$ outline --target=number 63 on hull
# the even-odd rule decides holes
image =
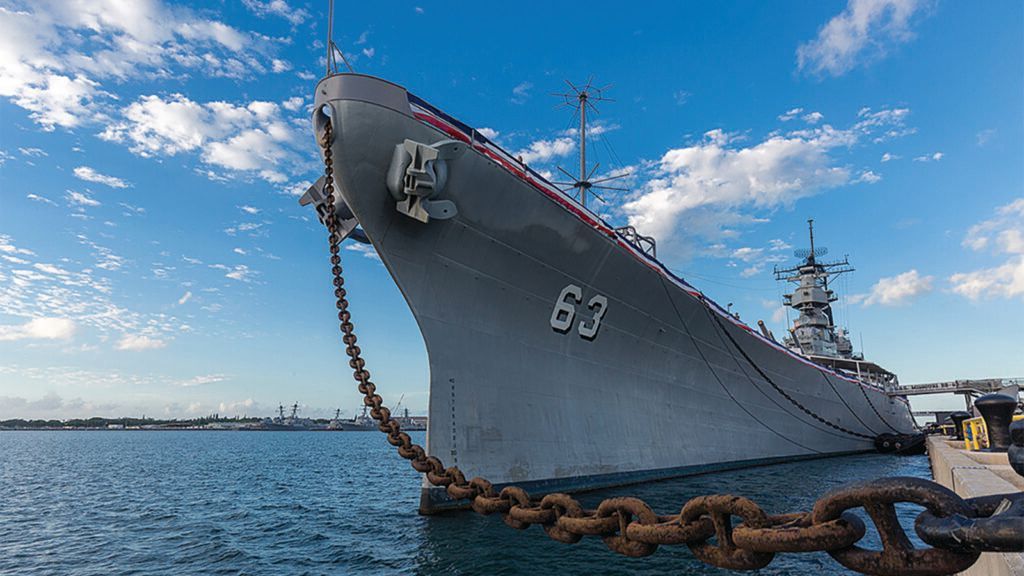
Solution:
[[[550,318],[550,325],[555,331],[565,334],[571,330],[576,316],[577,306],[583,303],[583,291],[578,285],[570,284],[561,291],[555,305]],[[578,325],[578,332],[581,337],[588,340],[593,340],[596,336],[601,324],[602,319],[606,312],[608,302],[605,296],[596,294],[587,301],[585,308],[592,311],[592,316],[589,320],[581,319]]]

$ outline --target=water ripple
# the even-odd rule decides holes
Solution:
[[[570,547],[550,540],[537,527],[524,531],[509,530],[499,518],[460,513],[430,517],[416,516],[420,479],[378,433],[245,433],[184,431],[180,432],[0,432],[0,574],[80,575],[147,574],[283,575],[358,574],[468,575],[485,574],[729,574],[697,562],[685,547],[664,547],[649,558],[631,559],[612,555],[597,538]],[[887,475],[929,476],[927,459],[869,455],[772,466],[584,494],[579,497],[588,507],[611,495],[638,495],[662,513],[674,512],[689,498],[702,494],[728,492],[751,497],[771,513],[810,509],[816,496],[847,482]],[[845,574],[841,567],[825,554],[782,555],[757,574]],[[897,510],[905,526],[911,526],[916,507],[902,505]],[[877,546],[878,535],[869,530],[868,542]],[[413,433],[414,440],[423,442],[423,433]]]

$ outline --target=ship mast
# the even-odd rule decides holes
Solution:
[[[615,101],[603,96],[603,91],[608,89],[610,85],[599,88],[593,86],[591,78],[583,87],[579,88],[568,80],[565,81],[572,91],[552,94],[563,99],[562,105],[573,109],[579,113],[578,143],[580,164],[578,175],[574,175],[559,166],[557,169],[572,180],[568,182],[555,182],[556,185],[569,187],[563,190],[578,189],[578,195],[581,204],[586,207],[588,193],[594,195],[598,200],[605,201],[593,189],[624,191],[629,191],[625,188],[612,186],[603,183],[628,176],[629,172],[595,180],[590,180],[601,163],[596,164],[588,170],[586,151],[587,109],[599,113],[593,102]]]

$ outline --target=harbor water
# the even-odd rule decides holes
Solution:
[[[635,559],[614,555],[595,537],[571,546],[550,540],[538,526],[521,532],[507,527],[498,516],[481,517],[469,512],[427,517],[417,515],[420,478],[378,432],[257,432],[33,431],[0,433],[0,574],[276,574],[420,574],[424,575],[527,574],[730,574],[696,561],[685,546],[662,547],[651,557]],[[818,495],[847,482],[896,475],[930,477],[927,458],[869,454],[784,464],[580,494],[587,507],[614,494],[641,496],[660,513],[675,513],[688,498],[708,493],[731,493],[752,498],[770,514],[810,509]],[[826,554],[782,554],[757,574],[848,574]],[[897,508],[912,538],[915,507]],[[877,545],[877,536],[869,526],[866,542]],[[423,443],[423,433],[412,433],[414,440]]]

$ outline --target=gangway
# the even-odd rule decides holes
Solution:
[[[889,396],[911,396],[935,394],[962,394],[969,410],[973,399],[981,395],[997,392],[1008,392],[1014,396],[1024,385],[1024,378],[990,378],[988,379],[970,379],[902,385],[893,388],[888,391]]]

